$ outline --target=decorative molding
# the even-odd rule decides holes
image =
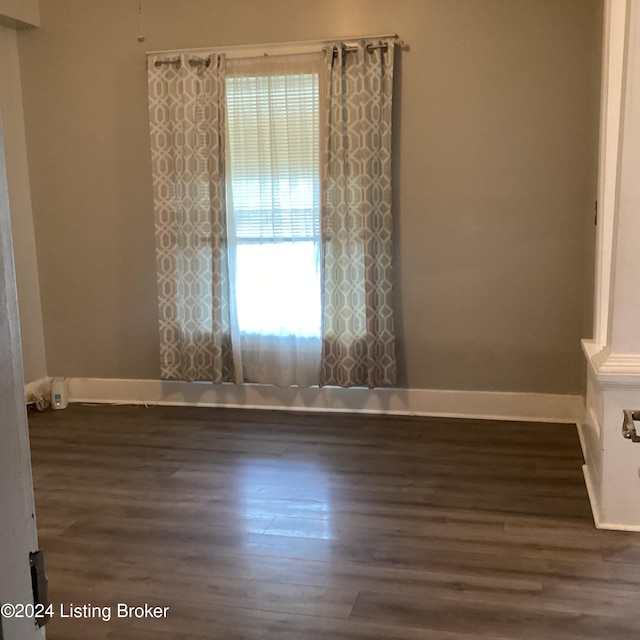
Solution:
[[[583,339],[581,343],[582,350],[588,361],[596,367],[600,365],[606,358],[608,354],[608,347],[593,340]]]
[[[640,354],[612,354],[614,353],[608,355],[605,361],[599,366],[599,374],[631,374],[639,376],[640,381]]]
[[[173,381],[79,378],[68,378],[69,400],[76,403],[134,404],[271,409],[278,410],[324,412],[355,412],[381,414],[546,422],[575,423],[581,420],[584,412],[584,399],[577,395],[410,389],[379,389],[323,387],[301,388],[249,384],[245,385],[196,383]]]
[[[610,304],[616,210],[618,205],[618,191],[617,187],[622,136],[620,135],[622,115],[625,61],[625,35],[627,28],[628,6],[626,1],[617,1],[606,0],[604,8],[604,23],[602,48],[601,94],[598,171],[596,247],[595,255],[594,320],[594,336],[601,342],[606,342],[609,325],[609,308]]]
[[[582,340],[582,347],[594,377],[602,389],[640,386],[640,354],[627,354],[611,353],[610,348],[590,340]]]

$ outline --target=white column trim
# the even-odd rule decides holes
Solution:
[[[629,11],[628,0],[606,0],[604,10],[603,59],[601,79],[601,96],[598,186],[598,222],[596,232],[596,249],[594,315],[594,339],[599,343],[605,344],[608,340],[613,251],[615,214],[617,206],[619,163],[621,152],[621,124],[623,104],[626,31]]]
[[[582,340],[582,347],[592,373],[602,389],[622,387],[640,387],[640,354],[621,354],[611,353],[610,348],[589,340]]]

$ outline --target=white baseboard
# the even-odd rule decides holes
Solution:
[[[577,430],[585,464],[582,467],[583,474],[591,508],[593,520],[596,528],[600,528],[601,518],[599,495],[598,488],[600,484],[596,477],[594,477],[595,467],[593,457],[593,453],[588,445],[589,440],[586,432],[589,426],[583,422],[577,422]],[[590,413],[587,420],[592,418]]]
[[[593,516],[594,522],[596,529],[625,531],[636,532],[640,532],[640,525],[613,523],[609,523],[604,521],[601,515],[599,500],[595,482],[590,472],[590,468],[587,464],[582,467]]]
[[[586,437],[584,433],[584,426],[582,422],[577,422],[577,430],[580,444],[584,460],[587,461],[588,455],[588,451],[586,441]]]
[[[600,462],[594,458],[595,454],[593,441],[589,436],[589,424],[593,425],[597,425],[597,422],[594,422],[595,416],[592,410],[588,410],[583,420],[577,422],[577,429],[579,438],[584,460],[586,465],[589,469],[589,473],[593,476],[594,473],[599,474],[600,470]]]
[[[623,524],[611,523],[604,522],[600,519],[601,520],[595,522],[596,529],[610,530],[623,531],[636,532],[640,532],[640,525]]]
[[[582,467],[586,487],[590,503],[594,523],[597,529],[640,532],[640,525],[626,524],[606,522],[602,516],[600,494],[601,480],[597,477],[596,462],[593,456],[593,452],[588,445],[588,438],[585,432],[588,427],[582,422],[578,422],[577,427],[585,463]],[[593,421],[597,419],[591,410],[587,419]]]
[[[599,501],[595,483],[591,473],[591,468],[586,464],[582,466],[583,474],[591,508],[593,520],[596,528],[604,528],[600,526],[601,520]]]
[[[245,385],[194,383],[171,381],[85,378],[68,378],[69,400],[76,403],[135,404],[214,407],[253,408],[298,411],[312,411],[357,412],[383,414],[433,416],[564,423],[576,423],[582,419],[585,404],[582,396],[527,393],[407,389],[377,389],[324,387],[300,388],[249,384]]]

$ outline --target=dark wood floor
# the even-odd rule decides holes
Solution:
[[[640,534],[595,530],[581,472],[582,459],[575,427],[557,425],[203,409],[70,406],[67,410],[29,416],[40,545],[46,551],[52,599],[57,613],[48,627],[48,640],[280,639],[579,640],[638,640],[640,636]],[[116,603],[170,607],[166,619],[62,619],[58,613],[60,605],[115,607]]]

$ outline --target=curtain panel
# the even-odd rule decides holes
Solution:
[[[186,52],[170,59],[161,54],[148,56],[148,84],[158,283],[161,376],[165,379],[222,382],[257,382],[286,385],[393,386],[396,380],[395,344],[392,290],[391,133],[394,39],[378,42],[339,43],[324,48],[324,69],[317,71],[297,54],[285,59],[226,63],[225,55],[212,53],[205,61]],[[296,264],[284,263],[288,254]],[[309,277],[300,285],[302,273]]]
[[[391,136],[394,40],[387,40],[384,46],[372,47],[362,40],[354,46],[337,45],[324,48],[328,86],[324,158],[326,189],[323,217],[323,308],[321,385],[381,387],[394,385],[396,381],[395,341],[392,292],[392,204],[391,181]]]
[[[212,55],[210,65],[194,63],[193,56],[181,55],[169,63],[163,56],[149,56],[148,61],[148,82],[158,284],[161,378],[193,381],[236,382],[231,335],[230,290],[227,248],[227,229],[225,205],[225,57]]]

